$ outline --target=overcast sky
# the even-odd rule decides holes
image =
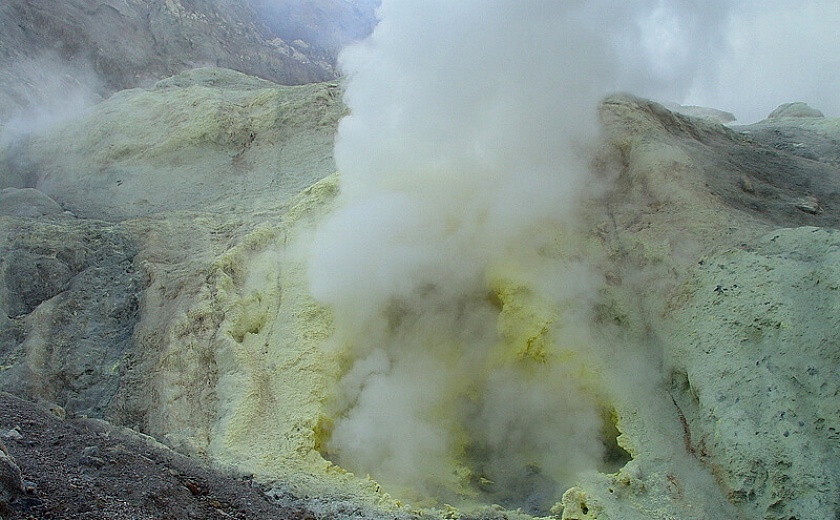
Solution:
[[[733,112],[741,123],[750,123],[762,119],[781,103],[803,100],[829,116],[840,116],[840,0],[742,0],[732,1],[710,0],[699,2],[684,0],[659,0],[652,2],[636,1],[639,11],[642,49],[630,47],[627,52],[645,52],[651,60],[653,73],[660,72],[674,87],[671,101],[708,106]],[[654,95],[668,96],[668,89],[656,84],[647,86]],[[685,91],[676,73],[692,78],[689,88]]]

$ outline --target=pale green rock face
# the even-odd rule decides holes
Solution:
[[[197,69],[160,82],[151,88],[122,91],[88,110],[78,118],[24,138],[7,135],[1,178],[27,178],[31,184],[80,216],[117,220],[173,210],[260,211],[278,207],[310,184],[335,171],[331,154],[334,128],[343,112],[337,85],[326,84],[286,87],[224,69]]]
[[[670,314],[666,356],[673,372],[672,389],[691,430],[690,449],[702,462],[717,469],[716,475],[737,508],[759,518],[831,517],[838,508],[837,496],[820,490],[837,489],[840,470],[836,432],[840,429],[837,372],[840,361],[837,311],[840,305],[840,235],[834,230],[806,227],[776,230],[743,247],[704,258],[689,278],[688,300]]]
[[[481,308],[487,351],[462,360],[442,340],[434,353],[436,406],[445,411],[430,423],[457,448],[438,461],[447,471],[438,488],[404,485],[411,468],[395,468],[400,482],[348,473],[330,435],[353,393],[340,386],[361,351],[335,332],[334,312],[312,299],[307,275],[311,238],[333,209],[342,181],[333,173],[332,142],[343,109],[335,83],[288,88],[222,69],[195,69],[147,88],[120,92],[74,120],[13,141],[5,134],[0,167],[4,179],[29,179],[40,191],[3,191],[10,208],[0,219],[0,384],[4,389],[136,428],[181,451],[274,483],[274,497],[306,504],[328,516],[356,509],[371,517],[409,515],[423,506],[430,516],[454,515],[438,502],[441,496],[484,518],[525,516],[491,508],[494,499],[519,507],[534,496],[534,512],[570,518],[831,518],[836,510],[837,466],[836,331],[838,264],[836,158],[830,143],[838,139],[836,119],[784,121],[729,129],[713,121],[679,116],[645,100],[615,96],[602,105],[604,140],[590,172],[599,185],[573,210],[574,222],[539,229],[539,248],[500,258],[484,275],[488,289],[461,303]],[[481,459],[481,452],[502,454],[501,422],[519,416],[528,450],[509,450],[516,456]],[[475,424],[452,415],[461,398],[480,404],[486,414]],[[491,481],[508,459],[531,471]],[[586,425],[576,429],[561,420],[573,409]],[[408,363],[404,376],[422,384],[424,376]],[[397,327],[380,335],[399,349]],[[587,470],[570,472],[559,451]],[[405,303],[389,315],[405,320]],[[520,403],[513,416],[505,403]]]

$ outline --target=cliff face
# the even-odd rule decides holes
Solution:
[[[281,84],[294,85],[328,80],[336,78],[335,61],[340,47],[367,34],[374,24],[374,4],[353,7],[342,1],[303,2],[291,1],[168,0],[164,2],[141,0],[75,0],[48,4],[18,0],[11,0],[0,5],[0,69],[4,78],[0,81],[0,117],[6,118],[22,107],[49,107],[55,98],[67,99],[74,92],[88,102],[126,88],[149,85],[158,80],[192,68],[206,66],[229,68]]]
[[[252,4],[270,33],[292,42],[298,40],[314,47],[316,52],[322,52],[332,63],[340,49],[349,43],[363,39],[372,31],[376,23],[375,11],[381,0],[357,0],[352,2],[333,0],[252,0]]]

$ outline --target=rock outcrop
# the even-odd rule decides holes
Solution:
[[[668,357],[673,370],[672,389],[691,435],[688,449],[715,474],[731,502],[750,517],[772,519],[833,517],[840,509],[837,495],[823,491],[840,487],[837,434],[840,389],[832,375],[840,361],[836,310],[840,304],[839,237],[835,229],[803,227],[776,230],[747,244],[702,258],[679,294],[684,297],[669,314]]]
[[[366,35],[376,23],[374,15],[375,1],[359,4],[336,0],[245,0],[170,0],[158,2],[145,0],[72,0],[49,4],[19,0],[8,0],[0,7],[0,122],[14,116],[25,119],[17,125],[32,125],[32,119],[54,119],[77,106],[86,106],[123,89],[148,86],[159,80],[196,67],[222,67],[287,85],[305,84],[336,79],[336,58],[341,47]]]
[[[49,55],[65,62],[87,62],[112,91],[141,85],[199,65],[222,66],[286,84],[295,84],[326,80],[334,77],[330,63],[316,63],[305,58],[305,49],[297,50],[299,58],[293,56],[292,43],[279,40],[272,44],[261,21],[249,2],[234,2],[219,0],[149,2],[141,0],[93,1],[75,0],[54,4],[43,4],[13,0],[4,3],[0,19],[5,37],[0,47],[4,65]]]
[[[194,69],[146,88],[121,91],[75,120],[72,125],[60,125],[24,138],[10,137],[0,170],[0,178],[20,183],[22,178],[78,216],[116,220],[174,210],[200,210],[257,212],[287,201],[304,188],[335,169],[330,153],[335,125],[344,111],[340,104],[338,85],[332,83],[285,87],[226,69]]]
[[[784,103],[778,107],[767,116],[767,119],[798,118],[821,118],[825,116],[821,111],[811,107],[807,104],[803,102]]]
[[[685,458],[702,466],[733,510],[720,509],[719,516],[751,518],[818,518],[836,516],[840,506],[830,489],[837,489],[838,465],[833,463],[838,445],[829,423],[837,391],[823,376],[822,367],[833,367],[838,358],[833,311],[840,302],[834,290],[838,192],[835,148],[822,144],[838,139],[837,120],[820,120],[801,125],[761,123],[732,129],[664,112],[654,104],[626,98],[607,100],[603,110],[610,141],[623,153],[616,189],[606,200],[609,218],[596,228],[609,252],[601,323],[615,322],[624,341],[630,340],[660,360],[673,406],[668,414],[678,419],[671,441],[680,437],[684,446],[662,451],[667,442],[654,442],[648,425],[657,423],[655,412],[644,418],[643,410],[618,407],[620,440],[635,459],[609,481],[607,492],[597,484],[573,497],[586,497],[608,517],[621,510],[624,518],[665,516],[655,496],[664,491],[681,518],[701,518],[709,512],[691,511],[689,492],[703,483],[685,483]],[[633,514],[614,501],[617,488],[634,507]],[[793,137],[800,146],[782,146],[782,136]],[[803,200],[820,201],[818,212],[803,204]],[[659,489],[647,495],[633,491],[640,489]]]

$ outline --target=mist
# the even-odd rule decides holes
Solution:
[[[840,116],[840,97],[837,93],[840,82],[840,57],[835,50],[840,47],[840,33],[836,29],[840,21],[840,8],[833,0],[812,0],[796,3],[779,0],[768,1],[749,0],[735,3],[718,13],[722,44],[716,52],[704,52],[703,62],[706,72],[696,76],[693,87],[681,102],[722,109],[734,113],[741,125],[762,120],[780,104],[802,100],[830,117]],[[693,40],[685,40],[685,45],[690,45]]]
[[[0,172],[0,188],[13,187],[17,188],[36,187],[38,182],[36,177],[25,164],[25,159],[15,153],[15,149],[23,143],[28,136],[45,130],[53,126],[79,117],[101,100],[105,91],[103,83],[90,64],[84,60],[67,61],[48,51],[34,57],[17,59],[0,67],[0,74],[15,80],[0,83],[0,149],[4,149],[13,166]]]
[[[608,186],[609,179],[593,174],[590,165],[598,139],[597,105],[604,96],[619,89],[658,99],[682,99],[712,64],[702,64],[705,51],[722,46],[725,1],[697,6],[688,2],[588,2],[384,0],[378,12],[381,21],[368,39],[343,51],[340,64],[346,77],[345,99],[351,114],[340,123],[334,151],[342,185],[335,212],[320,228],[312,246],[309,274],[312,294],[335,313],[333,347],[345,357],[347,369],[329,406],[335,419],[325,446],[326,455],[349,471],[377,479],[386,491],[415,493],[445,500],[475,496],[534,512],[545,511],[578,476],[601,469],[605,456],[604,417],[610,399],[593,374],[599,351],[589,331],[590,311],[602,278],[568,234],[577,224],[578,203]],[[703,44],[680,46],[677,37]]]

